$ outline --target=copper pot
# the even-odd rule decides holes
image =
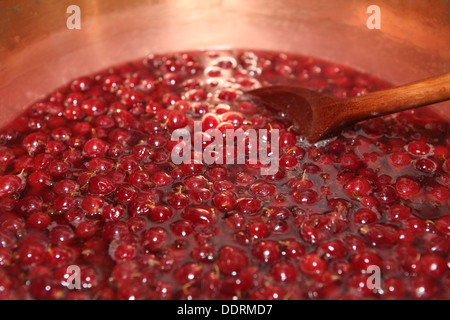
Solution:
[[[0,6],[2,18],[0,26],[0,107],[3,114],[0,125],[8,121],[21,110],[36,100],[75,77],[92,73],[112,65],[155,53],[211,47],[232,47],[276,50],[310,55],[345,64],[381,77],[395,84],[399,84],[450,71],[450,4],[445,0],[420,1],[414,0],[376,0],[381,13],[381,29],[368,29],[366,22],[370,15],[367,10],[373,1],[361,0],[208,0],[97,0],[25,1],[3,0]],[[68,29],[66,22],[70,15],[66,9],[73,4],[78,5],[81,11],[81,29]],[[442,103],[436,108],[450,118],[450,103]]]

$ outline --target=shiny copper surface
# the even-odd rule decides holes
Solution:
[[[420,1],[406,0],[401,1],[383,0],[375,1],[381,10],[381,30],[371,30],[366,27],[366,21],[369,15],[366,10],[374,1],[358,0],[318,0],[312,1],[278,0],[164,0],[79,0],[75,1],[35,0],[3,0],[0,4],[0,105],[2,113],[0,126],[29,104],[73,78],[100,70],[110,65],[141,57],[150,53],[216,47],[230,47],[281,50],[315,56],[352,66],[379,76],[396,84],[406,83],[420,78],[450,71],[450,3],[445,0]],[[77,4],[81,10],[81,30],[69,30],[66,25],[68,5]],[[450,115],[450,103],[439,105],[440,109]]]

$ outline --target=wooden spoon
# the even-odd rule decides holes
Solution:
[[[263,103],[274,109],[284,116],[290,119],[300,134],[304,136],[308,142],[314,143],[322,139],[331,137],[339,133],[342,129],[360,121],[380,116],[399,112],[443,101],[450,99],[450,73],[392,88],[350,98],[338,98],[303,88],[286,86],[275,86],[260,88],[245,93],[259,99]]]

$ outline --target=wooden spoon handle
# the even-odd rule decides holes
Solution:
[[[367,94],[349,99],[348,110],[349,114],[347,120],[351,123],[372,117],[390,114],[419,107],[443,101],[450,99],[450,73],[445,74],[393,88]]]

